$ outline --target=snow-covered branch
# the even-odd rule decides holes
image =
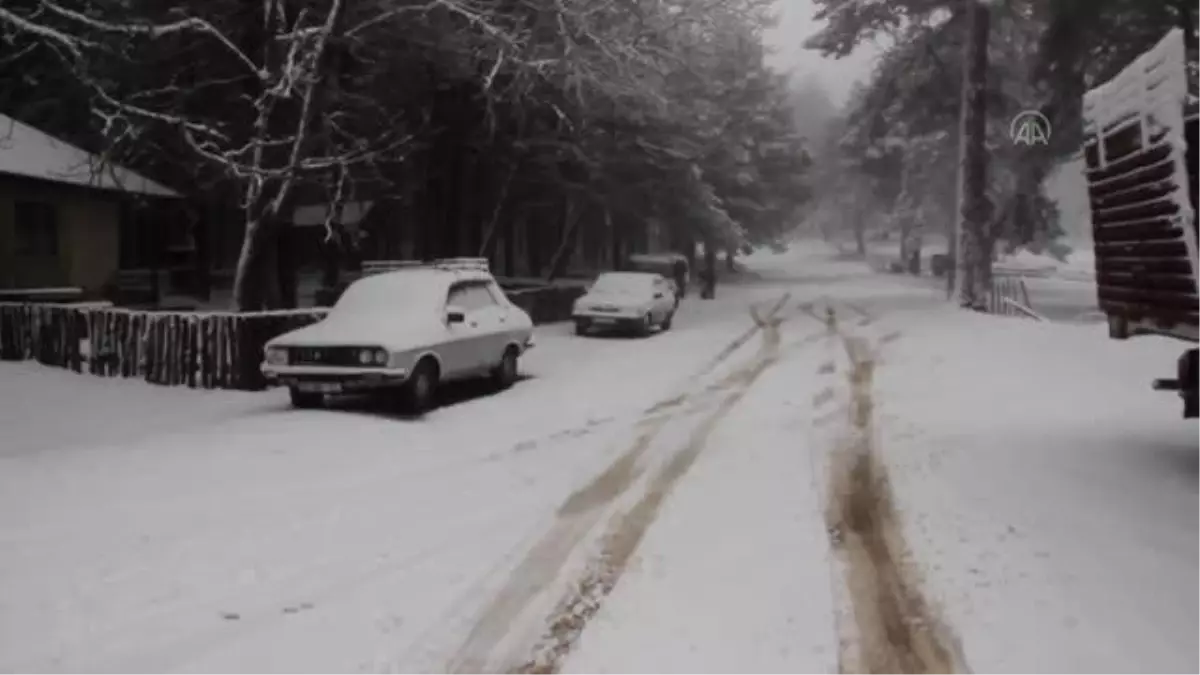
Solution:
[[[205,34],[213,38],[260,78],[265,79],[270,75],[261,68],[235,45],[228,37],[209,22],[201,18],[191,17],[164,24],[137,24],[113,23],[96,19],[80,12],[63,7],[50,0],[39,0],[41,6],[60,17],[99,32],[132,36],[145,36],[153,39],[176,33],[191,31]]]
[[[7,24],[16,31],[32,35],[67,51],[76,59],[82,59],[84,47],[91,46],[84,40],[79,37],[22,16],[0,5],[0,24]]]

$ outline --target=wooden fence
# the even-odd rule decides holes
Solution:
[[[265,382],[259,369],[263,347],[268,340],[282,333],[321,320],[326,310],[237,313],[205,313],[148,311],[38,304],[0,304],[0,359],[11,361],[33,359],[42,364],[100,376],[138,378],[159,385],[184,385],[194,388],[249,390],[263,389]]]
[[[1005,316],[1014,316],[1041,320],[1040,316],[1034,311],[1024,278],[1018,274],[998,274],[993,277],[992,284],[992,289],[988,299],[987,309],[989,313]]]
[[[0,361],[35,360],[42,364],[100,376],[138,378],[154,384],[209,389],[259,390],[267,385],[259,369],[264,346],[271,339],[283,333],[322,320],[327,310],[322,308],[260,312],[177,312],[136,310],[88,305],[70,305],[35,303],[0,303]],[[577,287],[546,287],[509,292],[513,302],[528,312],[536,324],[569,319],[574,300],[584,291]]]

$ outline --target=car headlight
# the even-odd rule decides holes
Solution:
[[[265,352],[266,362],[270,365],[287,365],[288,361],[288,354],[286,348],[280,347],[268,347]]]
[[[387,364],[389,355],[386,350],[379,348],[365,348],[358,351],[358,361],[362,366],[377,365],[381,366]]]

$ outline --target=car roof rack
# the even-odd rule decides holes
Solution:
[[[490,272],[490,265],[487,258],[459,257],[461,258],[448,258],[429,261],[405,260],[378,260],[362,261],[362,275],[372,275],[395,271],[411,269],[435,269],[449,271],[473,271]]]
[[[428,265],[437,269],[454,270],[461,270],[490,272],[489,260],[484,257],[460,257],[456,258],[437,259],[433,261]]]

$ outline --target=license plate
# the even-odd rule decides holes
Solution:
[[[616,323],[616,319],[604,318],[597,318],[592,321],[597,325],[612,325]]]
[[[342,391],[342,385],[338,383],[302,382],[297,385],[300,391],[308,393],[320,393],[327,394],[338,393]]]

